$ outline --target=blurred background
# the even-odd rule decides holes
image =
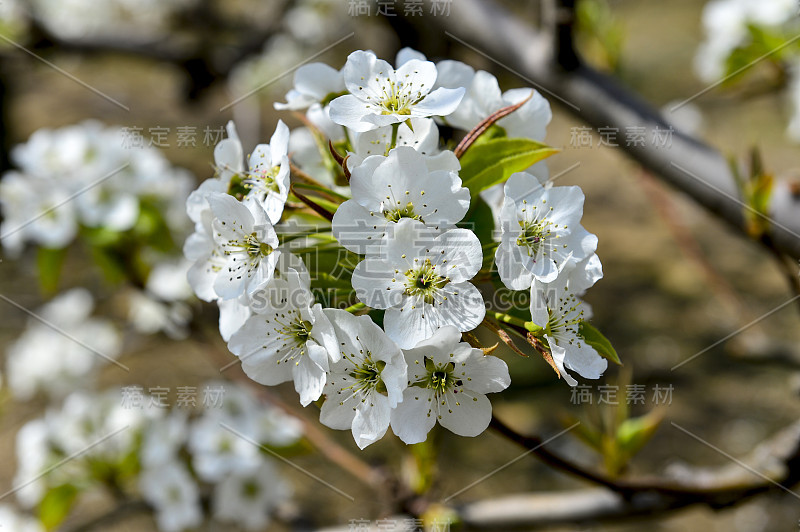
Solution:
[[[580,185],[587,196],[583,225],[598,236],[605,277],[588,295],[596,325],[612,341],[625,366],[609,368],[600,383],[588,383],[581,397],[554,376],[544,361],[504,352],[514,385],[492,400],[496,414],[523,432],[555,434],[578,419],[601,434],[626,417],[650,416],[654,431],[646,445],[625,451],[594,448],[572,433],[551,444],[575,461],[617,474],[651,476],[730,465],[730,459],[669,424],[683,426],[732,456],[743,457],[761,442],[798,419],[800,387],[798,305],[788,304],[727,340],[719,341],[784,304],[794,295],[787,277],[798,273],[742,234],[735,233],[684,195],[677,193],[590,129],[589,140],[577,138],[588,126],[549,97],[554,113],[545,142],[563,150],[549,160],[551,176],[561,174],[558,185]],[[503,90],[531,84],[436,29],[435,19],[462,8],[459,1],[426,3],[420,16],[406,12],[409,2],[152,0],[0,2],[0,95],[4,172],[21,169],[13,148],[43,128],[56,129],[92,120],[118,128],[120,149],[158,151],[184,194],[213,174],[213,147],[229,119],[235,121],[246,152],[269,139],[279,118],[294,128],[302,123],[296,115],[272,109],[292,86],[292,72],[302,62],[321,61],[340,69],[350,51],[368,48],[391,63],[401,46],[414,46],[433,60],[453,58],[496,74]],[[178,324],[175,330],[139,324],[118,294],[145,289],[109,276],[91,245],[77,239],[55,260],[29,244],[11,255],[5,248],[0,265],[0,349],[6,354],[0,423],[0,493],[10,489],[18,468],[18,433],[26,423],[62,406],[61,374],[46,375],[34,391],[23,391],[9,358],[33,318],[22,309],[39,309],[60,292],[84,286],[94,296],[94,317],[114,325],[118,359],[130,372],[107,362],[96,367],[96,380],[73,383],[122,399],[122,387],[167,388],[198,387],[221,377],[219,367],[233,359],[216,331],[217,308],[188,298],[156,320]],[[766,12],[732,21],[734,7],[709,7],[699,1],[578,0],[576,48],[589,64],[614,76],[657,108],[675,106],[797,32],[796,5],[778,15]],[[800,83],[793,82],[800,47],[791,45],[685,105],[669,118],[746,169],[754,146],[759,149],[764,169],[778,181],[800,178],[795,102],[800,100]],[[280,467],[295,493],[267,530],[344,525],[354,519],[378,519],[387,509],[369,487],[344,474],[321,453],[295,450],[292,460],[355,497],[353,504],[291,467]],[[779,491],[718,512],[701,506],[626,523],[569,523],[551,530],[775,531],[797,529],[800,507],[794,495]],[[433,497],[444,498],[519,455],[522,450],[491,431],[470,441],[439,431]],[[457,504],[513,493],[574,489],[586,486],[528,456],[450,501]],[[418,465],[394,436],[359,453],[349,434],[319,427],[328,437],[364,460],[414,477]],[[79,499],[60,526],[69,531],[114,507],[114,497],[101,493]],[[96,530],[123,531],[155,530],[151,515],[133,511],[102,523]],[[498,2],[535,27],[541,18],[541,2]],[[296,404],[291,383],[269,390],[276,400]],[[318,408],[297,406],[291,413],[314,422]],[[170,254],[179,257],[181,227],[176,228]],[[236,530],[210,520],[197,530]],[[241,371],[233,366],[222,378],[241,381]],[[54,260],[61,263],[59,276],[43,273]],[[10,494],[0,504],[27,510]],[[59,355],[35,359],[47,367]],[[702,351],[696,359],[673,370],[678,363]],[[429,31],[419,32],[420,20],[429,20]],[[49,177],[59,180],[57,164]]]

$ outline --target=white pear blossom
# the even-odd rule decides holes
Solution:
[[[43,418],[35,419],[25,424],[17,434],[16,449],[17,469],[13,484],[17,498],[24,507],[32,507],[39,503],[49,488],[88,479],[93,464],[117,464],[135,450],[137,441],[150,413],[124,407],[120,404],[118,392],[113,391],[103,394],[91,394],[84,392],[75,392],[68,396],[60,407],[47,410]],[[69,456],[74,457],[44,475],[43,473]]]
[[[220,140],[216,145],[214,149],[214,155],[216,175],[213,179],[220,181],[227,187],[234,176],[243,174],[245,170],[244,159],[244,150],[235,125],[234,121],[228,121],[226,125],[227,138]],[[221,192],[226,190],[217,190]]]
[[[31,508],[37,505],[45,495],[48,479],[40,475],[52,461],[51,436],[47,422],[42,418],[32,420],[24,424],[16,433],[15,444],[16,463],[17,467],[12,486],[16,491],[15,495],[19,503],[26,508]]]
[[[6,530],[17,532],[45,532],[44,526],[37,520],[30,516],[19,513],[11,506],[4,504],[0,506],[0,525]]]
[[[27,240],[48,248],[65,248],[77,235],[79,225],[75,205],[69,201],[69,192],[56,184],[54,179],[32,181],[24,174],[14,171],[8,171],[0,181],[0,207],[2,208],[3,220],[0,224],[0,239],[6,253],[15,258],[19,256]]]
[[[403,350],[408,369],[408,386],[403,395],[403,400],[391,414],[391,430],[407,444],[419,443],[425,440],[429,431],[437,423],[458,435],[472,437],[482,433],[488,426],[491,419],[491,404],[484,394],[499,392],[508,387],[511,381],[506,363],[497,357],[485,355],[481,350],[461,341],[461,334],[453,325],[440,328],[430,339],[421,342],[411,349]]]
[[[595,251],[598,238],[585,230],[580,224],[583,209],[584,195],[578,186],[544,188],[533,175],[522,172],[513,174],[504,186],[505,198],[500,218],[501,240],[495,258],[500,278],[508,288],[516,290],[528,289],[534,279],[545,283],[555,280],[568,263],[582,260]]]
[[[749,0],[712,0],[703,7],[702,22],[706,38],[698,48],[694,63],[695,71],[700,78],[707,82],[717,81],[726,74],[726,61],[737,47],[747,45],[750,38],[749,26],[775,28],[794,20],[798,11],[796,2],[792,0],[764,0],[757,2]]]
[[[324,390],[326,398],[321,410],[320,421],[325,425],[338,430],[350,429],[357,445],[362,449],[381,438],[389,427],[391,410],[402,400],[403,392],[407,384],[406,375],[407,367],[401,351],[368,316],[354,316],[346,311],[335,309],[324,309],[325,313],[333,324],[341,357],[338,362],[332,362]]]
[[[325,106],[337,97],[346,93],[343,72],[323,63],[311,63],[299,67],[294,74],[293,87],[286,95],[287,103],[275,103],[274,108],[280,110],[292,110],[296,111],[306,109],[316,103]]]
[[[199,526],[202,522],[203,518],[198,486],[184,465],[179,462],[171,462],[155,468],[144,470],[139,479],[139,486],[143,499],[154,507],[156,522],[160,531],[167,532],[178,532]]]
[[[344,82],[349,93],[332,101],[330,105],[330,116],[333,121],[357,132],[365,131],[388,125],[399,123],[415,117],[445,116],[453,112],[458,105],[464,92],[463,88],[449,89],[441,88],[431,91],[437,79],[436,66],[430,62],[410,59],[396,70],[387,62],[379,59],[371,52],[357,51],[350,54],[343,69]]]
[[[52,438],[63,453],[68,455],[92,449],[81,456],[95,460],[117,461],[135,448],[138,434],[147,421],[147,416],[158,416],[162,412],[156,409],[142,410],[128,407],[121,404],[119,390],[111,390],[101,394],[93,394],[82,391],[74,392],[65,399],[60,410],[51,410],[47,412],[46,417]]]
[[[240,427],[233,427],[226,419],[213,416],[204,416],[193,423],[189,433],[188,447],[192,455],[192,463],[195,471],[201,479],[214,482],[222,479],[230,473],[248,471],[259,464],[259,448],[228,428],[231,427],[238,431]]]
[[[257,201],[261,203],[272,223],[277,224],[281,218],[288,195],[290,183],[290,166],[288,156],[289,128],[280,120],[269,144],[259,144],[249,158],[249,169],[241,185],[247,190],[246,201]]]
[[[197,232],[188,239],[184,247],[184,253],[188,259],[196,261],[187,274],[189,281],[198,297],[205,300],[236,298],[244,294],[251,294],[268,283],[273,275],[276,263],[282,251],[278,250],[278,238],[266,212],[259,202],[240,202],[226,194],[215,193],[205,196],[211,211],[210,223],[202,223],[202,232]]]
[[[588,379],[598,379],[608,366],[607,360],[599,355],[595,349],[586,343],[580,332],[580,323],[591,318],[591,308],[576,296],[573,289],[569,285],[569,276],[566,278],[547,284],[536,282],[531,287],[531,303],[530,307],[532,322],[544,329],[544,337],[550,348],[553,360],[562,376],[569,385],[574,386],[579,383],[565,369],[571,370]]]
[[[289,191],[290,168],[288,156],[288,149],[290,133],[288,127],[279,120],[269,144],[258,144],[249,158],[247,168],[244,163],[243,148],[233,121],[229,121],[226,126],[228,137],[217,144],[214,151],[216,176],[201,185],[202,193],[195,195],[187,205],[191,218],[196,224],[204,206],[201,198],[208,192],[231,192],[246,201],[258,201],[265,210],[272,224],[277,224],[280,220]]]
[[[237,524],[246,530],[264,530],[269,523],[269,514],[278,506],[287,500],[291,494],[291,487],[279,474],[272,464],[263,459],[261,464],[251,470],[230,474],[215,486],[212,502],[213,515],[215,519],[223,522]]]
[[[482,247],[476,235],[467,229],[451,229],[439,235],[415,219],[403,219],[393,226],[393,233],[389,234],[381,256],[370,257],[358,264],[353,274],[352,283],[358,298],[368,306],[386,310],[384,324],[387,335],[402,348],[411,348],[421,341],[430,338],[439,328],[451,324],[463,332],[471,330],[478,326],[485,316],[485,305],[482,295],[469,280],[476,275],[482,264]]]
[[[177,460],[179,451],[187,441],[188,417],[185,412],[174,410],[166,416],[150,420],[146,426],[140,452],[140,459],[144,469],[161,467]]]
[[[209,407],[204,412],[204,418],[214,419],[218,424],[222,423],[248,438],[275,447],[291,446],[302,437],[302,425],[300,421],[269,404],[265,404],[258,400],[249,389],[242,385],[236,385],[227,381],[213,381],[205,384],[205,390],[216,389],[222,391],[219,403],[213,408]]]
[[[191,177],[185,170],[173,168],[158,150],[141,146],[134,150],[125,147],[120,128],[106,128],[94,120],[54,130],[39,129],[25,143],[12,148],[11,157],[18,170],[9,171],[0,182],[0,205],[3,211],[3,222],[0,226],[0,238],[5,249],[13,254],[19,253],[25,241],[32,241],[43,246],[57,248],[65,247],[78,233],[79,226],[125,231],[133,228],[145,203],[150,208],[156,207],[174,234],[184,232],[185,219],[181,206],[189,192]]]
[[[403,219],[415,219],[438,232],[452,228],[463,218],[469,208],[470,198],[469,190],[461,186],[461,180],[453,169],[430,171],[427,166],[427,158],[412,148],[403,146],[392,150],[387,157],[379,155],[369,157],[353,170],[350,183],[354,198],[343,203],[334,214],[332,225],[333,234],[344,247],[359,254],[366,254],[384,243],[388,224],[393,225]]]
[[[46,321],[31,319],[22,335],[6,349],[6,376],[10,391],[17,400],[24,401],[32,399],[38,390],[54,397],[62,397],[90,381],[98,369],[120,354],[122,345],[121,337],[113,325],[106,319],[91,317],[94,305],[91,294],[86,289],[76,288],[62,294],[35,312]]]
[[[191,307],[185,302],[192,297],[192,290],[186,278],[191,263],[184,259],[174,261],[164,261],[156,264],[148,276],[144,291],[132,291],[128,300],[128,318],[136,330],[143,334],[154,334],[161,331],[173,339],[184,339],[188,334],[188,324],[192,316]]]
[[[314,304],[314,299],[307,285],[302,282],[298,273],[291,269],[285,275],[286,281],[275,279],[269,287],[277,295],[269,294],[271,299],[279,299],[277,303],[257,314],[252,315],[233,336],[228,344],[229,349],[240,358],[243,371],[256,382],[267,385],[273,385],[293,380],[302,405],[306,406],[321,396],[329,365],[329,359],[335,361],[340,358],[332,325],[324,313],[320,304]]]

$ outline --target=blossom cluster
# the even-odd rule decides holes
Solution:
[[[6,349],[6,381],[14,400],[28,401],[39,391],[61,399],[72,391],[91,382],[100,366],[115,359],[121,352],[122,336],[108,319],[92,316],[94,301],[90,293],[84,288],[76,288],[62,294],[33,313],[41,319],[30,318],[28,328]]]
[[[705,32],[705,39],[698,48],[694,61],[695,73],[706,82],[717,82],[723,78],[727,79],[740,72],[745,68],[766,59],[775,63],[788,79],[789,99],[793,112],[786,133],[796,141],[800,141],[800,61],[797,47],[791,45],[798,28],[798,3],[794,0],[765,0],[758,2],[747,0],[713,0],[705,4],[702,15],[702,22]]]
[[[14,147],[10,156],[18,169],[7,172],[0,183],[0,203],[4,219],[0,227],[0,240],[6,253],[18,255],[27,241],[48,248],[64,248],[70,244],[82,228],[120,232],[132,230],[143,217],[158,213],[175,237],[180,237],[185,224],[184,202],[192,186],[192,175],[183,169],[173,168],[164,156],[156,149],[141,150],[134,155],[120,146],[118,128],[107,128],[93,120],[55,130],[42,129],[35,132],[26,143]]]
[[[245,388],[228,383],[208,383],[225,389],[225,402],[221,408],[203,410],[200,416],[190,418],[185,411],[161,409],[140,410],[123,408],[115,391],[98,394],[75,392],[67,397],[61,408],[48,410],[44,417],[29,421],[18,431],[16,448],[18,467],[14,483],[17,499],[24,508],[40,505],[46,495],[60,489],[85,490],[92,487],[105,486],[131,495],[134,490],[154,509],[158,530],[173,532],[199,527],[204,521],[204,506],[215,521],[238,526],[245,530],[262,530],[269,523],[270,515],[291,497],[291,486],[283,477],[278,466],[263,449],[286,449],[297,444],[302,436],[302,426],[298,420],[273,407],[263,405]],[[29,530],[40,530],[33,521]]]
[[[332,428],[351,431],[360,449],[378,440],[390,429],[406,443],[421,442],[436,423],[461,436],[475,436],[487,429],[492,407],[485,394],[500,392],[511,384],[506,362],[482,348],[471,332],[488,318],[481,285],[496,281],[511,289],[530,291],[532,303],[524,325],[567,382],[577,384],[567,369],[588,378],[599,378],[608,363],[584,337],[582,328],[591,311],[578,297],[602,276],[595,237],[580,225],[584,199],[579,187],[555,187],[547,181],[547,167],[537,158],[479,186],[462,180],[464,169],[450,139],[440,135],[440,127],[467,132],[491,119],[491,139],[523,139],[540,148],[551,115],[548,102],[532,89],[500,90],[496,77],[456,61],[431,62],[415,50],[403,49],[394,66],[365,51],[352,52],[341,70],[317,63],[301,66],[295,73],[293,88],[275,108],[305,113],[305,126],[292,131],[280,120],[268,144],[259,144],[247,158],[233,122],[214,152],[216,175],[202,183],[187,200],[187,211],[196,228],[184,245],[185,256],[194,263],[187,276],[198,298],[219,304],[221,334],[249,377],[266,386],[292,381],[303,406],[322,399],[320,422]],[[332,279],[321,255],[344,248],[352,259],[346,267],[349,280]],[[497,228],[481,241],[471,210],[479,202],[496,211],[480,222]],[[318,301],[314,289],[333,285],[343,294],[338,302]],[[313,230],[300,236],[287,229],[298,220],[312,220]],[[486,251],[495,253],[496,271],[483,260]]]

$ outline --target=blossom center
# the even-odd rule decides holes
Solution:
[[[424,98],[420,90],[415,93],[412,88],[413,82],[405,84],[403,82],[387,81],[382,88],[382,97],[380,103],[383,115],[411,115],[410,108]]]
[[[353,370],[349,375],[358,382],[353,387],[355,392],[362,391],[368,392],[374,390],[382,394],[387,395],[387,390],[385,384],[382,379],[381,374],[387,363],[381,360],[373,362],[369,354],[364,360],[362,364],[355,366]]]
[[[417,268],[412,268],[406,272],[406,287],[404,293],[410,296],[417,296],[422,297],[425,303],[433,303],[436,295],[439,290],[449,283],[449,279],[438,274],[429,259],[425,259],[423,265]]]
[[[421,215],[415,214],[413,202],[408,202],[406,206],[402,208],[393,210],[388,210],[383,213],[388,222],[397,222],[403,218],[408,218],[416,220],[422,221]]]
[[[246,254],[251,264],[258,264],[262,258],[271,254],[274,250],[270,245],[258,239],[257,232],[253,232],[244,236],[243,240],[232,240],[228,242],[228,247],[233,249],[226,250],[226,255],[236,251]]]
[[[292,339],[296,340],[299,345],[305,344],[310,339],[311,330],[313,326],[311,322],[304,320],[298,315],[295,319],[282,327],[279,332]]]
[[[260,487],[256,481],[252,479],[250,479],[243,483],[241,490],[241,494],[243,498],[248,499],[255,499],[258,495],[260,491]]]
[[[531,221],[521,220],[519,223],[522,230],[516,241],[518,246],[527,248],[528,256],[537,256],[542,249],[544,244],[547,240],[551,232],[549,228],[551,224],[546,221]]]
[[[281,193],[276,179],[280,172],[280,166],[274,166],[268,169],[258,169],[250,171],[247,175],[242,184],[245,189],[254,189],[262,191],[266,193],[272,192],[276,194]]]
[[[425,357],[424,361],[427,373],[426,379],[421,382],[427,388],[433,390],[436,396],[443,395],[458,384],[453,375],[455,365],[452,361],[445,364],[436,365],[432,359]]]
[[[548,304],[548,321],[545,332],[560,341],[567,340],[571,345],[577,337],[579,339],[578,328],[584,317],[584,311],[581,307],[581,303],[572,293],[558,299],[557,305],[552,306]]]

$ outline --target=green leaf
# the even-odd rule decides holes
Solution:
[[[67,248],[38,248],[36,259],[40,285],[44,293],[52,295],[58,291],[58,286],[62,268],[67,252]]]
[[[658,411],[653,411],[643,416],[627,419],[620,425],[617,431],[616,438],[618,447],[624,455],[628,459],[640,451],[653,436],[660,425],[663,418],[662,414]]]
[[[494,229],[494,218],[491,208],[480,196],[476,196],[471,202],[470,209],[465,219],[458,223],[458,227],[470,229],[474,232],[484,247],[494,243],[493,235]]]
[[[497,184],[505,182],[513,173],[522,171],[534,164],[558,152],[559,150],[533,140],[521,138],[496,138],[483,142],[474,144],[466,151],[461,159],[461,170],[460,175],[464,186],[470,190],[473,201],[481,191]]]
[[[71,484],[64,484],[48,491],[40,503],[38,508],[39,518],[46,530],[52,530],[58,527],[68,515],[79,493],[78,488]]]
[[[579,335],[583,337],[586,343],[592,347],[603,357],[619,365],[622,365],[618,355],[608,339],[598,330],[587,322],[582,321],[579,326]]]
[[[590,448],[600,453],[603,453],[603,433],[588,423],[583,423],[577,418],[570,415],[562,416],[561,422],[566,427],[574,427],[572,434]]]
[[[139,215],[131,233],[135,239],[161,252],[170,252],[176,249],[169,226],[163,215],[162,210],[160,206],[150,201],[141,201]]]

